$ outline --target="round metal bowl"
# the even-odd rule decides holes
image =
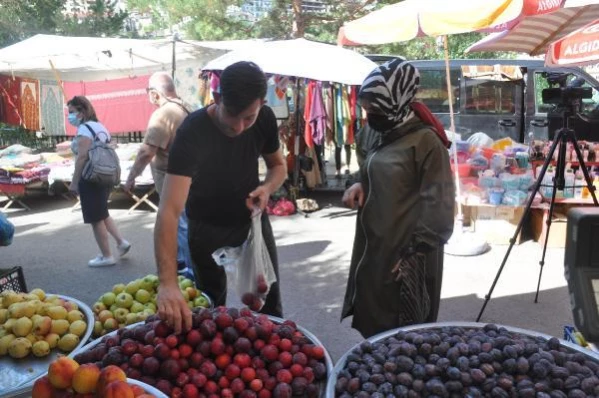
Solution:
[[[0,386],[2,386],[2,394],[8,394],[22,387],[31,386],[36,379],[47,373],[49,365],[60,355],[65,355],[57,349],[53,349],[48,356],[41,358],[36,358],[31,355],[23,359],[17,360],[7,356],[0,358]],[[94,316],[91,308],[84,303],[72,297],[56,294],[46,293],[46,296],[56,296],[64,300],[71,301],[78,305],[79,309],[84,315],[86,319],[87,327],[85,334],[81,336],[80,341],[73,351],[68,354],[68,357],[72,357],[77,350],[84,346],[89,339],[92,333],[94,325]]]
[[[137,380],[128,378],[127,383],[132,385],[136,385],[144,389],[145,392],[152,395],[156,398],[169,398],[165,394],[153,387]],[[21,387],[17,390],[10,392],[6,396],[3,392],[2,398],[32,398],[32,390],[33,386],[30,385],[25,387]]]
[[[408,326],[390,330],[371,337],[364,340],[373,343],[378,342],[394,335],[400,331],[421,331],[441,328],[446,327],[478,328],[482,328],[489,323],[463,322],[441,322],[439,323],[421,324]],[[335,398],[335,385],[337,380],[337,376],[344,368],[347,362],[347,358],[353,350],[360,346],[360,342],[345,353],[338,361],[329,376],[326,389],[326,398]],[[565,347],[573,351],[582,353],[592,360],[599,363],[599,353],[587,349],[567,341],[560,339],[560,344]],[[511,332],[532,337],[539,337],[547,339],[555,337],[543,333],[499,324],[496,324],[497,327],[502,327]]]

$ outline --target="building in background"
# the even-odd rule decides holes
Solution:
[[[247,0],[240,6],[230,6],[227,10],[227,16],[245,20],[251,22],[255,22],[267,16],[270,10],[273,8],[274,0]],[[302,1],[302,10],[307,13],[325,13],[328,9],[328,7],[323,0],[314,0],[310,1]],[[288,5],[288,9],[291,10],[291,5]]]

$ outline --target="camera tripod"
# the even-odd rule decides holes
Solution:
[[[534,302],[537,303],[539,294],[540,286],[545,259],[552,217],[554,213],[556,194],[557,190],[563,190],[565,185],[566,150],[568,142],[572,143],[578,159],[579,166],[584,175],[587,187],[592,197],[595,207],[599,205],[591,179],[578,144],[574,130],[569,128],[568,123],[570,118],[567,113],[564,118],[564,127],[558,130],[548,154],[530,195],[524,212],[511,239],[506,253],[489,291],[485,297],[485,300],[476,320],[479,322],[487,305],[515,243],[523,227],[525,221],[530,212],[533,201],[542,184],[546,171],[551,164],[554,157],[555,151],[559,147],[556,165],[556,171],[552,186],[553,188],[547,221],[547,225],[541,260],[539,261],[540,268],[535,298]]]

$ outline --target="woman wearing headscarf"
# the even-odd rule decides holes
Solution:
[[[366,78],[359,93],[359,101],[367,113],[368,122],[356,138],[356,151],[360,167],[358,181],[345,192],[343,200],[347,206],[358,209],[356,231],[349,275],[342,314],[342,318],[353,315],[352,327],[356,329],[365,337],[405,325],[435,321],[438,315],[443,266],[443,246],[453,232],[454,190],[447,147],[449,143],[441,125],[424,104],[414,101],[420,79],[418,70],[408,62],[398,59],[379,66]]]

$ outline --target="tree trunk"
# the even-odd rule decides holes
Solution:
[[[293,0],[292,6],[293,16],[292,34],[294,38],[303,38],[305,34],[305,21],[303,13],[302,5],[303,1],[301,0]]]

